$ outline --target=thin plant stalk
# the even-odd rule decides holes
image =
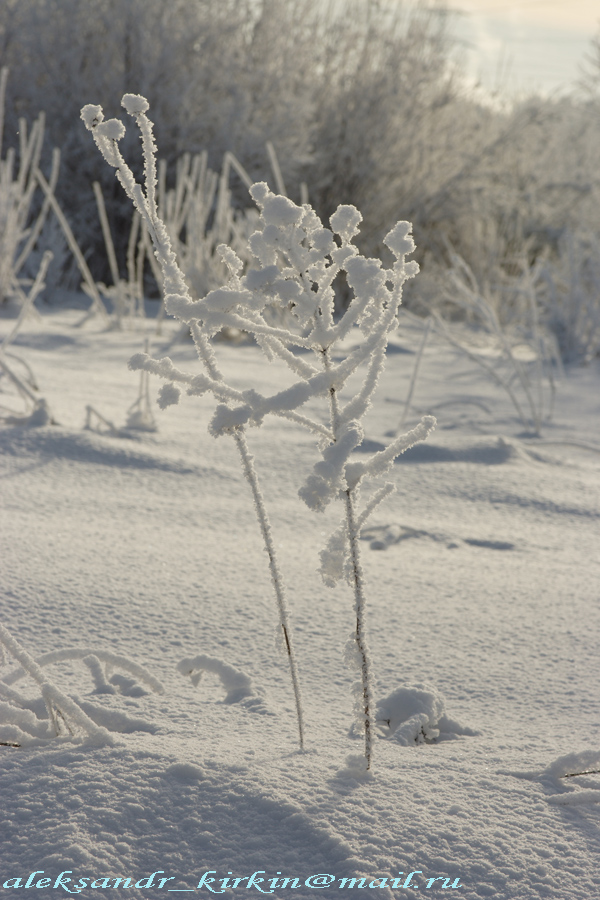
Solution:
[[[371,675],[369,654],[367,647],[364,618],[365,606],[364,576],[360,560],[359,529],[356,519],[354,494],[357,488],[349,488],[344,491],[347,533],[350,550],[351,569],[355,603],[354,608],[356,621],[353,639],[360,658],[362,704],[360,712],[364,730],[366,770],[371,770],[373,732]],[[332,387],[330,391],[330,405],[331,427],[335,441],[339,432],[340,412],[336,389]],[[322,350],[322,356],[324,367],[328,372],[331,368],[331,362],[327,348]]]
[[[359,537],[359,530],[356,520],[354,505],[353,491],[349,489],[345,492],[345,501],[352,574],[354,585],[356,625],[354,638],[361,662],[362,702],[362,713],[364,717],[365,757],[367,770],[371,768],[373,729],[373,719],[372,715],[373,703],[369,656],[366,641],[364,618],[365,606],[364,577],[360,560]]]
[[[92,301],[92,306],[90,312],[96,311],[104,321],[108,321],[108,313],[102,301],[95,282],[69,225],[48,183],[39,169],[36,174],[37,179],[49,202],[60,224],[68,244],[75,258]]]
[[[431,328],[431,320],[430,317],[427,321],[425,329],[423,333],[412,374],[403,412],[398,427],[397,432],[401,430],[405,422],[411,405],[420,365],[421,361]]]
[[[304,728],[302,702],[295,654],[293,648],[291,630],[289,625],[285,586],[278,562],[270,524],[252,455],[250,454],[243,426],[234,430],[232,434],[239,452],[245,476],[251,488],[257,517],[269,561],[269,568],[277,605],[277,609],[289,665],[296,707],[300,749],[304,749]],[[223,381],[223,377],[217,365],[207,339],[198,323],[193,322],[191,332],[200,357],[210,377],[216,381]]]

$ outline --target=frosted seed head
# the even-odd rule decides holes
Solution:
[[[263,289],[277,280],[279,276],[279,268],[275,265],[270,265],[257,270],[252,269],[247,272],[244,282],[246,287],[251,291],[255,291]]]
[[[318,216],[311,206],[306,203],[303,207],[304,213],[301,224],[307,234],[311,234],[315,231],[323,228],[322,223]]]
[[[270,191],[266,182],[257,182],[250,187],[250,194],[259,207],[262,207],[265,201],[269,195]]]
[[[176,405],[179,401],[181,394],[180,389],[175,385],[171,383],[166,383],[160,388],[158,395],[158,404],[161,409],[165,409],[171,405]]]
[[[325,255],[329,255],[335,251],[336,247],[332,237],[332,233],[327,229],[323,228],[318,228],[311,235],[312,246],[323,254]]]
[[[386,278],[386,273],[381,267],[381,262],[376,259],[357,256],[347,260],[345,266],[348,277],[348,281],[350,285],[358,295],[367,295],[376,296],[384,289]]]
[[[308,507],[316,511],[321,512],[324,510],[332,498],[329,483],[323,478],[317,475],[311,473],[306,480],[305,483],[298,492],[299,497],[305,502]]]
[[[415,276],[419,273],[420,269],[419,265],[415,260],[411,260],[406,262],[404,266],[404,274],[407,279]]]
[[[243,269],[243,264],[233,249],[226,244],[223,243],[218,245],[217,250],[222,260],[226,265],[231,273],[235,276]]]
[[[80,115],[87,129],[91,130],[101,123],[104,119],[102,107],[98,105],[88,104],[81,109]]]
[[[384,242],[394,254],[399,259],[415,250],[415,244],[411,234],[412,228],[412,223],[405,221],[400,221],[394,227],[384,238]]]
[[[280,227],[284,227],[297,224],[301,221],[304,215],[304,210],[298,207],[290,200],[286,197],[279,195],[271,195],[264,200],[263,207],[263,217],[267,226],[272,225]]]
[[[358,210],[353,205],[341,205],[330,218],[330,223],[333,231],[341,237],[344,242],[349,242],[354,235],[358,233],[359,225],[362,220],[362,216]]]
[[[136,116],[146,112],[149,108],[149,103],[147,99],[140,95],[136,94],[124,94],[121,103],[129,115]]]
[[[134,371],[144,369],[146,363],[150,358],[147,353],[140,352],[135,354],[129,359],[128,364],[128,368]]]
[[[113,118],[99,123],[96,128],[96,133],[109,140],[119,141],[124,137],[126,129],[121,121]]]

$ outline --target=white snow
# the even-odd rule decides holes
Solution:
[[[361,546],[369,600],[367,613],[378,722],[372,774],[362,771],[361,742],[349,734],[353,719],[350,672],[342,654],[355,617],[348,585],[325,586],[318,570],[320,549],[339,524],[340,510],[332,504],[318,518],[298,500],[297,489],[315,465],[313,439],[287,419],[271,418],[248,432],[287,585],[306,720],[306,752],[298,753],[294,703],[284,658],[275,651],[269,569],[233,441],[207,433],[214,405],[210,396],[186,396],[163,412],[154,406],[157,432],[114,433],[83,430],[87,404],[122,423],[138,392],[139,375],[126,362],[140,348],[140,333],[106,331],[96,319],[77,329],[80,312],[46,307],[40,324],[27,319],[11,348],[31,366],[58,425],[0,425],[0,620],[59,690],[114,741],[110,747],[49,734],[39,688],[27,677],[14,681],[17,666],[7,655],[1,668],[0,731],[0,885],[7,895],[30,878],[52,897],[64,895],[56,880],[78,892],[127,890],[153,899],[183,888],[210,897],[209,885],[229,900],[270,891],[273,879],[297,878],[299,886],[273,887],[275,898],[347,897],[349,878],[381,897],[403,896],[417,883],[418,894],[511,900],[593,900],[599,893],[600,776],[598,538],[600,487],[599,366],[571,369],[559,383],[555,413],[538,440],[524,434],[509,398],[460,353],[433,335],[425,348],[406,429],[433,412],[439,423],[427,442],[405,451],[386,476],[396,488],[365,524]],[[366,438],[351,457],[358,466],[382,450],[402,413],[421,332],[401,316],[372,407],[363,420]],[[218,344],[217,354],[228,385],[242,395],[250,385],[265,398],[288,389],[295,377],[277,356],[268,366],[257,346]],[[177,371],[204,376],[192,344],[180,343],[168,350]],[[196,687],[176,669],[180,661],[201,658],[206,670]],[[18,413],[20,398],[3,377],[1,403]],[[361,388],[360,375],[353,373],[340,397],[343,405]],[[3,308],[0,333],[9,333],[15,319]],[[151,356],[165,357],[165,347],[152,337]],[[319,874],[333,876],[324,887],[305,881]],[[243,692],[238,702],[222,702],[236,685]],[[305,414],[318,418],[319,405],[309,397]],[[150,392],[154,404],[160,381],[151,374]],[[142,672],[163,688],[158,694]]]

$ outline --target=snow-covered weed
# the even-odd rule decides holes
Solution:
[[[112,743],[112,738],[106,729],[97,725],[81,708],[78,704],[66,695],[47,678],[41,667],[17,641],[4,626],[0,623],[0,644],[14,660],[20,663],[24,674],[28,675],[38,685],[47,715],[47,721],[37,715],[28,708],[28,701],[18,692],[9,686],[9,681],[0,681],[0,697],[4,698],[0,703],[0,743],[6,746],[20,746],[24,738],[48,739],[52,736],[69,735],[74,738],[78,736],[99,746]]]
[[[129,237],[127,258],[128,278],[124,280],[120,277],[113,240],[101,187],[99,182],[94,182],[93,187],[104,239],[113,284],[108,287],[102,283],[97,284],[98,291],[112,302],[116,327],[130,326],[145,316],[143,288],[143,272],[145,252],[145,243],[143,239],[138,240],[140,228],[140,214],[134,213]]]
[[[459,333],[437,312],[432,315],[438,331],[455,347],[480,366],[493,381],[507,393],[524,428],[539,436],[544,422],[551,417],[555,390],[554,369],[560,366],[560,358],[555,339],[543,326],[538,295],[542,267],[537,263],[533,268],[523,259],[519,274],[505,280],[503,285],[480,284],[473,270],[453,249],[449,247],[451,266],[446,273],[447,283],[444,289],[444,298],[471,324],[478,328],[484,337],[484,344],[469,339],[468,333],[463,328]],[[512,307],[514,324],[502,323],[500,310],[508,305]]]
[[[16,747],[52,740],[57,737],[101,746],[114,743],[110,732],[155,731],[155,726],[143,720],[131,717],[122,712],[68,696],[51,681],[43,670],[46,666],[57,663],[81,661],[88,669],[93,681],[95,694],[121,695],[137,699],[147,693],[146,687],[158,695],[164,691],[161,683],[144,668],[125,657],[97,649],[71,648],[51,651],[34,660],[4,627],[0,624],[0,665],[4,662],[2,650],[8,651],[9,656],[20,663],[21,667],[8,672],[0,680],[0,745]],[[41,697],[37,699],[26,696],[11,686],[29,675],[40,688]]]
[[[18,412],[0,403],[0,420],[8,424],[15,424],[39,426],[55,423],[47,401],[39,393],[39,387],[31,369],[24,359],[8,350],[28,314],[35,312],[34,301],[44,287],[44,280],[52,255],[48,250],[43,256],[35,279],[23,303],[16,323],[0,344],[0,378],[4,377],[24,403],[24,411]],[[3,387],[0,382],[0,393]]]
[[[44,139],[45,116],[41,113],[29,132],[25,118],[19,120],[19,131],[20,143],[18,160],[14,149],[10,147],[4,159],[1,154],[5,96],[8,70],[5,66],[0,72],[0,304],[12,297],[17,298],[24,306],[29,303],[23,289],[32,282],[22,276],[22,272],[43,228],[51,203],[47,197],[35,216],[33,210],[40,172],[39,167]],[[56,186],[60,156],[56,151],[53,156],[52,170],[48,189],[53,193]]]
[[[372,681],[365,629],[365,589],[359,549],[359,531],[371,513],[394,487],[388,483],[377,488],[360,511],[360,486],[365,478],[376,479],[390,468],[396,457],[415,443],[424,440],[436,421],[428,416],[411,432],[399,436],[385,449],[363,462],[351,462],[351,454],[361,443],[365,434],[359,421],[367,411],[384,364],[388,335],[396,327],[403,283],[418,272],[417,265],[404,259],[414,248],[409,223],[399,222],[384,240],[397,260],[391,270],[383,269],[380,260],[362,258],[352,242],[362,217],[354,207],[341,205],[331,218],[331,230],[325,228],[310,205],[298,206],[284,196],[272,194],[265,183],[254,184],[250,191],[262,214],[248,245],[254,257],[252,267],[242,276],[243,262],[229,246],[219,248],[232,276],[226,286],[209,292],[203,300],[195,301],[176,290],[166,296],[166,307],[205,341],[224,327],[236,327],[252,334],[269,360],[275,356],[284,361],[298,380],[291,386],[268,398],[253,390],[234,391],[210,374],[194,376],[176,369],[169,359],[133,358],[131,365],[157,374],[169,382],[161,392],[161,403],[165,406],[178,401],[180,383],[187,386],[189,395],[211,391],[220,401],[209,428],[215,436],[227,433],[235,435],[246,425],[260,425],[266,414],[285,416],[318,436],[321,458],[298,493],[311,509],[322,512],[334,497],[343,501],[344,517],[322,552],[321,575],[331,585],[345,575],[353,587],[356,622],[348,647],[348,658],[358,677],[355,692],[356,715],[365,736],[366,766],[370,767],[373,735]],[[333,281],[343,273],[354,295],[343,317],[335,323]],[[296,411],[312,398],[323,398],[328,406],[328,427]],[[349,377],[364,366],[363,387],[343,405],[339,396]],[[271,310],[287,310],[291,317],[290,327],[271,324]],[[362,342],[345,355],[343,341],[355,332]],[[293,352],[297,347],[312,351],[314,361],[308,362]],[[341,363],[334,360],[334,354],[344,353]]]
[[[384,362],[389,333],[396,327],[404,282],[418,272],[418,265],[405,259],[415,249],[409,222],[399,222],[383,239],[396,260],[391,269],[383,269],[380,260],[361,257],[353,242],[362,216],[353,206],[340,206],[330,219],[331,230],[325,227],[309,204],[298,206],[285,196],[273,194],[264,182],[253,185],[250,193],[262,213],[248,244],[254,262],[243,277],[244,263],[232,248],[223,244],[218,250],[231,275],[227,285],[210,291],[203,299],[192,299],[157,208],[155,146],[146,98],[127,94],[122,103],[140,128],[144,153],[145,191],[136,182],[117,145],[126,132],[120,120],[105,121],[100,107],[89,105],[82,110],[82,119],[146,223],[161,266],[166,310],[190,327],[207,375],[180,372],[169,359],[155,360],[142,353],[132,358],[129,366],[162,376],[167,382],[160,394],[159,404],[164,407],[178,402],[182,383],[193,396],[211,392],[219,402],[209,428],[214,436],[230,433],[238,443],[246,476],[250,483],[267,551],[296,694],[299,722],[301,717],[281,576],[276,564],[270,528],[244,432],[247,425],[259,426],[267,414],[282,415],[318,435],[321,457],[298,494],[315,512],[323,511],[335,497],[343,501],[344,517],[322,553],[321,575],[329,585],[345,575],[354,591],[355,626],[348,646],[348,658],[357,674],[355,704],[357,719],[364,733],[366,766],[370,768],[374,727],[371,667],[365,630],[365,584],[360,558],[359,531],[373,510],[394,488],[390,483],[377,487],[363,508],[359,510],[361,482],[383,476],[402,452],[427,437],[436,420],[427,416],[411,431],[396,438],[388,447],[362,462],[351,462],[351,455],[365,437],[360,421],[369,408]],[[279,357],[298,379],[292,386],[268,398],[251,389],[241,392],[225,384],[208,340],[226,326],[251,333],[268,358]],[[343,275],[354,295],[341,320],[334,321],[334,280]],[[296,411],[312,398],[324,398],[328,407],[328,427]],[[363,366],[363,386],[345,404],[340,397],[348,378]],[[291,316],[290,325],[272,324],[272,312],[285,309]],[[343,341],[356,332],[360,345],[346,354]],[[312,351],[313,362],[304,361],[293,352],[297,347]],[[334,354],[344,354],[341,362],[335,361]]]
[[[118,144],[125,134],[125,128],[119,120],[113,119],[105,121],[101,106],[87,105],[82,109],[81,116],[106,161],[115,168],[117,178],[132,201],[150,236],[161,271],[163,294],[167,311],[177,315],[177,304],[193,304],[184,276],[172,247],[167,228],[159,214],[157,199],[157,183],[156,146],[153,133],[153,124],[147,116],[148,101],[139,95],[125,94],[122,100],[124,108],[134,118],[141,134],[144,162],[144,187],[137,183],[131,170],[121,154]],[[304,728],[301,696],[288,612],[285,587],[277,559],[271,528],[252,455],[249,450],[243,425],[233,429],[232,434],[239,452],[244,474],[249,483],[269,565],[276,602],[279,623],[288,660],[297,714],[300,749],[304,748]],[[191,324],[191,332],[199,355],[208,375],[189,376],[193,380],[205,385],[200,393],[210,389],[218,400],[226,402],[240,395],[227,386],[219,369],[208,339],[209,335],[195,316]],[[131,367],[151,372],[158,365],[145,354],[138,354],[130,363]],[[170,383],[161,393],[160,404],[163,408],[178,400],[180,394]],[[169,372],[176,371],[169,359],[165,363]],[[187,377],[182,373],[181,378],[169,379],[186,381]],[[182,322],[190,322],[184,316],[179,316]]]

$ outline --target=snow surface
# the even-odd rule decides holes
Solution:
[[[318,457],[312,438],[280,418],[248,432],[287,582],[306,717],[306,753],[300,753],[286,659],[276,648],[274,598],[252,504],[232,440],[206,432],[215,405],[209,396],[191,397],[155,415],[158,432],[83,430],[88,405],[120,427],[138,392],[139,374],[127,369],[127,360],[145,345],[142,331],[106,332],[93,320],[78,329],[81,311],[45,309],[41,324],[27,321],[10,349],[31,366],[58,426],[0,425],[0,620],[54,683],[115,740],[102,747],[64,735],[18,748],[0,745],[0,887],[9,892],[18,877],[54,897],[59,874],[115,891],[114,878],[141,880],[162,869],[150,888],[129,888],[132,895],[159,898],[171,889],[195,889],[203,875],[247,879],[219,894],[229,900],[271,890],[268,880],[246,887],[249,878],[299,878],[299,887],[273,889],[275,897],[346,897],[340,878],[364,877],[352,890],[376,889],[382,899],[411,891],[471,898],[591,900],[600,894],[600,727],[599,596],[600,404],[600,368],[572,369],[559,384],[555,415],[538,440],[523,433],[509,400],[474,364],[437,338],[429,337],[405,429],[430,412],[439,420],[434,435],[399,459],[388,476],[397,486],[362,533],[369,629],[379,721],[371,776],[355,764],[363,745],[352,734],[352,677],[342,654],[353,625],[353,597],[347,583],[327,588],[318,573],[320,550],[338,523],[339,510],[311,513],[296,495]],[[386,366],[356,459],[386,445],[402,414],[421,332],[405,320],[388,349]],[[256,346],[219,344],[216,351],[229,384],[269,395],[293,378],[282,361],[267,364]],[[0,702],[0,727],[32,728],[44,711],[38,688],[6,656],[0,675],[29,705]],[[202,373],[190,342],[169,348],[174,365]],[[2,380],[0,402],[21,414],[20,400]],[[152,339],[150,354],[164,357],[167,338]],[[327,887],[306,880],[320,872],[336,879]],[[9,309],[0,320],[1,335],[15,322]],[[203,677],[183,677],[182,660]],[[200,896],[222,886],[205,880]],[[151,376],[151,396],[156,397],[160,381]]]

